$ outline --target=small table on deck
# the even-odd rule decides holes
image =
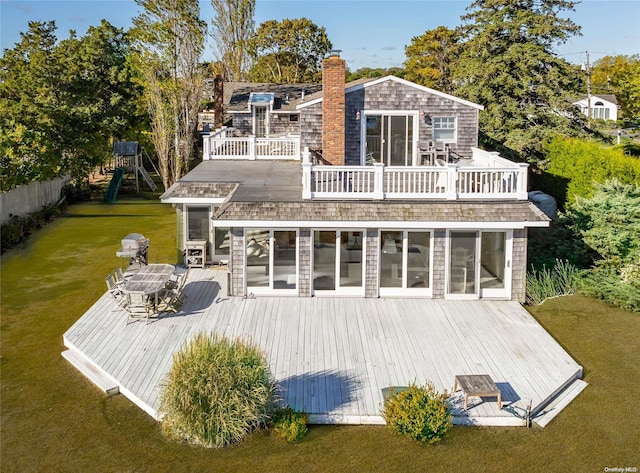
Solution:
[[[128,295],[135,294],[145,297],[154,297],[154,308],[157,307],[157,297],[159,292],[165,288],[166,284],[174,273],[175,267],[169,264],[152,264],[142,267],[139,271],[130,276],[122,286],[122,291]]]
[[[501,392],[489,375],[456,375],[454,385],[454,393],[457,389],[459,384],[464,395],[464,409],[467,410],[468,400],[468,396],[476,396],[480,397],[485,396],[497,396],[498,406],[499,410],[502,410],[502,405]]]

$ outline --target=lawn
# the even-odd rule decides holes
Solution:
[[[139,472],[224,471],[558,471],[602,472],[607,468],[640,467],[640,320],[638,316],[580,296],[555,299],[530,310],[540,322],[585,369],[586,390],[545,429],[454,427],[439,446],[423,446],[395,436],[382,426],[313,426],[301,444],[288,445],[265,433],[257,433],[241,445],[220,450],[204,450],[170,442],[161,435],[157,423],[122,396],[106,397],[62,358],[62,335],[105,290],[104,276],[121,262],[115,255],[120,239],[130,232],[142,233],[151,240],[149,262],[175,262],[175,210],[154,200],[123,200],[115,204],[94,203],[71,206],[66,214],[32,236],[26,244],[3,255],[0,268],[1,310],[1,390],[0,463],[2,472],[61,471]]]

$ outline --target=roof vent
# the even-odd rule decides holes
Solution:
[[[340,57],[340,52],[341,54],[342,50],[334,49],[329,51],[328,56],[329,57],[335,56]]]

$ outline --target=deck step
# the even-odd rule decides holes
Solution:
[[[69,349],[62,352],[62,356],[68,361],[86,377],[99,388],[108,395],[119,394],[119,385],[114,379],[99,368],[87,358],[85,356],[73,349]]]
[[[577,379],[572,383],[544,408],[532,421],[541,427],[545,427],[547,425],[572,401],[587,387],[588,383],[580,379]]]

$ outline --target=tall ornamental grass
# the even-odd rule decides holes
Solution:
[[[250,432],[265,425],[275,405],[275,383],[264,353],[259,347],[248,341],[228,339],[222,336],[199,334],[175,354],[172,368],[163,387],[161,397],[162,427],[167,436],[193,444],[211,448],[218,448],[243,441]]]
[[[552,268],[548,268],[543,265],[542,269],[538,270],[533,268],[527,275],[526,284],[526,296],[528,304],[537,305],[542,303],[549,298],[572,294],[575,293],[578,273],[576,267],[566,261],[560,260],[556,260],[556,265]]]

